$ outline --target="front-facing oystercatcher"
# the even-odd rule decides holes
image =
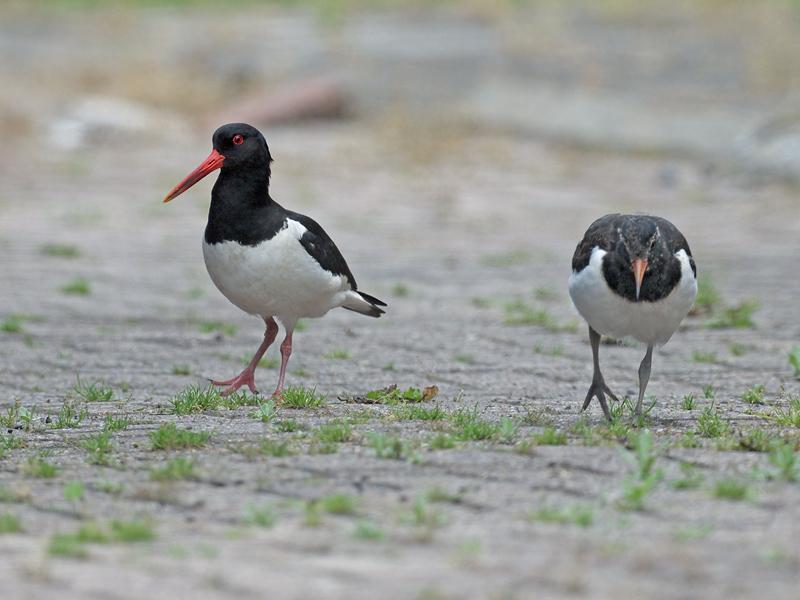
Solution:
[[[278,383],[273,396],[281,395],[287,364],[292,348],[292,333],[298,318],[321,317],[333,308],[341,307],[372,317],[380,317],[385,302],[357,290],[356,281],[337,247],[320,225],[307,216],[287,210],[272,199],[269,193],[270,164],[272,160],[266,140],[258,130],[248,124],[232,123],[218,128],[213,135],[213,150],[206,160],[168,193],[163,202],[172,200],[214,170],[222,169],[213,188],[208,220],[203,241],[203,253],[207,269],[214,284],[235,305],[248,313],[261,316],[266,324],[264,339],[247,367],[236,377],[223,381],[212,381],[213,385],[224,386],[223,395],[231,394],[245,384],[256,394],[254,376],[255,368],[279,331],[275,318],[283,324],[286,334],[280,347],[281,363]]]
[[[606,417],[611,418],[604,394],[618,400],[606,385],[599,366],[599,343],[601,334],[617,338],[630,337],[647,344],[647,350],[639,368],[639,392],[635,415],[641,416],[643,396],[649,379],[653,347],[663,345],[669,340],[693,305],[697,292],[696,267],[686,240],[679,230],[666,219],[654,216],[609,214],[593,222],[577,247],[572,260],[572,274],[569,281],[569,293],[580,314],[588,322],[594,369],[593,379],[581,410],[586,409],[592,398],[596,396]]]

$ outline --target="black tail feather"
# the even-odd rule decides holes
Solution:
[[[367,294],[354,290],[353,291],[359,298],[344,303],[342,307],[355,312],[377,318],[386,312],[378,306],[387,306],[384,302]]]
[[[344,308],[351,311],[371,317],[378,318],[385,313],[385,311],[373,305],[368,309],[366,311],[359,309],[346,306],[341,306]]]
[[[368,302],[376,306],[387,306],[386,303],[370,295],[360,291],[356,290],[357,293]],[[380,311],[383,313],[384,311]]]

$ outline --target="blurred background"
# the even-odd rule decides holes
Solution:
[[[397,137],[390,141],[415,154],[437,151],[442,135],[431,136],[430,126],[490,130],[592,147],[698,157],[710,163],[727,162],[745,170],[795,177],[800,170],[800,7],[796,0],[709,0],[668,2],[625,0],[566,1],[530,0],[342,0],[213,2],[209,0],[5,0],[0,6],[0,135],[20,153],[74,158],[85,144],[122,146],[144,140],[166,140],[187,132],[210,133],[216,125],[231,119],[247,120],[263,127],[294,125],[317,119],[366,121]]]

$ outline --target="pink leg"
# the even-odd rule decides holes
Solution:
[[[255,370],[262,357],[277,335],[278,326],[272,317],[265,319],[266,327],[264,338],[261,344],[248,365],[239,375],[231,379],[220,381],[212,380],[211,383],[217,386],[227,386],[220,394],[226,396],[236,391],[242,386],[246,384],[252,393],[258,393],[255,384],[254,376]]]
[[[281,362],[279,380],[277,387],[273,394],[273,397],[278,397],[281,395],[284,384],[285,375],[288,362],[292,349],[292,336],[293,330],[289,329],[286,333],[286,336],[280,347],[282,361]]]

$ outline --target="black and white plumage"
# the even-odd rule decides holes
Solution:
[[[276,319],[283,324],[287,334],[281,346],[282,359],[278,385],[273,395],[279,395],[283,386],[294,326],[301,317],[321,317],[333,308],[341,307],[372,317],[382,316],[385,303],[358,290],[355,279],[340,251],[320,225],[307,216],[285,209],[270,197],[269,184],[271,156],[265,139],[257,129],[245,124],[233,123],[221,127],[214,133],[212,154],[167,195],[166,202],[181,194],[207,174],[220,167],[220,174],[213,188],[208,220],[203,241],[203,254],[210,277],[219,290],[236,306],[248,313],[261,316],[267,324],[264,341],[248,366],[240,375],[230,380],[211,382],[226,387],[222,394],[231,393],[246,384],[255,393],[254,372],[260,359],[277,334]]]
[[[647,345],[647,351],[639,369],[639,394],[635,414],[640,415],[644,393],[649,377],[653,347],[667,343],[693,305],[697,294],[696,267],[686,239],[672,223],[658,216],[611,214],[600,218],[591,225],[578,245],[572,259],[572,274],[569,281],[569,293],[580,314],[588,323],[594,361],[594,377],[584,403],[584,410],[595,395],[608,419],[610,415],[605,399],[606,394],[616,400],[600,373],[598,353],[601,334],[617,338],[631,337]]]

